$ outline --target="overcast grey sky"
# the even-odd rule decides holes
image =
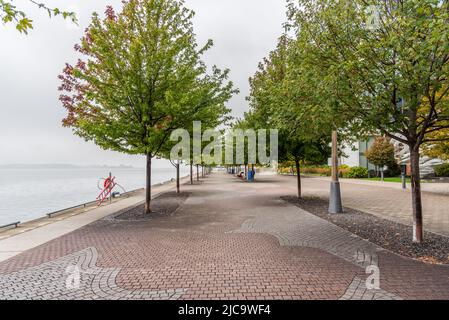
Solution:
[[[66,62],[75,62],[74,45],[82,35],[84,28],[89,24],[91,13],[95,11],[103,13],[106,5],[111,4],[116,10],[120,10],[121,0],[68,0],[64,1],[46,0],[47,5],[78,12],[79,28],[58,18],[49,19],[44,12],[40,12],[25,0],[16,1],[29,15],[34,21],[34,29],[27,36],[19,34],[12,25],[6,26],[0,25],[0,164],[23,163],[70,163],[83,165],[94,164],[106,164],[110,165],[127,164],[143,166],[143,158],[136,156],[129,156],[114,152],[101,150],[92,143],[88,143],[73,135],[70,129],[62,128],[61,121],[65,112],[58,100],[58,75]],[[186,0],[186,6],[195,11],[194,25],[198,43],[203,44],[208,39],[213,39],[215,45],[204,57],[207,64],[231,69],[231,79],[242,92],[229,103],[234,115],[239,116],[249,108],[245,99],[249,92],[248,78],[256,71],[257,65],[275,46],[276,40],[282,33],[282,24],[285,20],[285,0]]]

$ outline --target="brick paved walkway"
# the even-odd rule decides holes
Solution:
[[[394,255],[319,218],[280,200],[279,197],[291,191],[286,179],[275,177],[260,177],[257,183],[247,184],[227,175],[217,174],[206,179],[202,185],[182,186],[191,195],[172,216],[155,218],[149,221],[120,220],[108,217],[0,263],[0,299],[263,299],[449,299],[449,267],[433,266]],[[379,290],[367,290],[365,283],[367,265],[379,266],[381,276]],[[79,287],[75,279],[79,272]]]

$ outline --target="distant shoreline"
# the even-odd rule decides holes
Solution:
[[[4,165],[0,165],[0,169],[90,169],[88,168],[97,169],[145,169],[142,167],[136,167],[129,165],[120,165],[116,166],[102,165],[84,165],[62,164],[6,164]]]
[[[93,201],[101,191],[101,179],[107,176],[110,171],[117,181],[124,190],[120,188],[116,189],[121,193],[144,188],[146,182],[145,168],[113,168],[99,167],[93,168],[85,167],[67,166],[56,168],[48,168],[47,166],[30,169],[30,166],[0,166],[0,192],[2,196],[2,204],[0,208],[0,226],[16,221],[26,222],[43,217],[48,213],[57,211]],[[172,168],[153,168],[152,185],[167,184],[176,179],[176,169]],[[188,168],[181,168],[180,177],[188,176]]]

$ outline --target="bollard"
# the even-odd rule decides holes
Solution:
[[[402,189],[405,190],[407,189],[406,182],[406,165],[401,165],[401,177],[402,185]]]
[[[402,182],[402,189],[406,190],[407,189],[406,182],[406,176],[405,174],[401,174]]]

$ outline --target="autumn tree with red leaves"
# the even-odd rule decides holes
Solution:
[[[68,63],[59,78],[62,82],[60,99],[67,112],[63,125],[73,129],[74,133],[87,140],[92,141],[104,149],[113,150],[129,154],[138,154],[145,155],[147,159],[147,172],[145,213],[151,213],[151,163],[153,158],[160,155],[172,132],[185,122],[185,116],[193,107],[197,107],[198,95],[198,84],[208,78],[205,65],[201,60],[202,53],[211,47],[212,41],[208,42],[204,47],[198,48],[193,31],[192,20],[194,13],[183,5],[183,1],[167,0],[131,0],[124,3],[122,12],[118,14],[108,5],[104,19],[94,12],[91,22],[79,44],[74,48],[83,57],[73,66]],[[227,79],[227,73],[214,68],[214,78]],[[216,94],[224,89],[218,85]]]

